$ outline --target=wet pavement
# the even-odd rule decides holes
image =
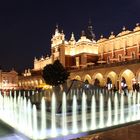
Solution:
[[[9,127],[5,125],[0,121],[0,138],[5,136],[14,134],[14,131]]]
[[[30,140],[21,134],[17,132],[13,129],[2,122],[0,120],[0,140]]]
[[[76,139],[79,140],[140,140],[140,123],[136,123],[138,124],[134,124],[119,128],[114,128],[116,129],[109,130],[99,133],[93,134],[83,137]]]

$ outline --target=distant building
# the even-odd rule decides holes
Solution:
[[[2,71],[0,68],[0,88],[1,90],[16,89],[18,88],[18,74],[13,68],[12,70],[7,72],[8,71]]]
[[[20,88],[23,89],[33,89],[38,88],[44,86],[44,81],[41,75],[41,71],[39,70],[40,71],[36,71],[28,69],[29,70],[25,70],[24,74],[23,72],[22,75],[19,76],[19,83],[18,83]]]
[[[63,65],[63,66],[71,71],[70,79],[77,79],[83,81],[88,80],[89,83],[96,84],[95,81],[98,81],[99,86],[106,86],[108,78],[112,85],[112,87],[115,86],[119,89],[121,86],[121,82],[122,77],[125,78],[128,89],[132,89],[133,82],[140,82],[140,25],[136,23],[136,27],[132,31],[128,30],[124,27],[120,33],[116,36],[112,31],[108,39],[103,37],[103,34],[100,39],[96,41],[95,39],[95,35],[92,28],[91,21],[87,29],[88,30],[83,31],[79,40],[77,41],[75,40],[74,33],[71,34],[71,38],[67,41],[64,33],[59,31],[58,26],[56,28],[55,33],[52,37],[51,42],[51,55],[46,57],[41,57],[40,59],[34,58],[34,67],[31,73],[25,72],[23,78],[21,78],[20,83],[21,86],[27,82],[31,83],[31,81],[36,79],[37,75],[33,77],[32,72],[38,71],[42,71],[45,65],[53,63],[58,58]],[[43,80],[40,76],[39,80],[42,79]],[[30,76],[30,80],[28,80]]]

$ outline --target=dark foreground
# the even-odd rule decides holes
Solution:
[[[138,124],[134,124],[126,126],[119,128],[115,128],[111,130],[109,130],[102,132],[94,134],[93,134],[83,137],[82,137],[75,140],[140,140],[140,123],[136,123]]]

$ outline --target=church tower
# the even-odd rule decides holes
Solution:
[[[53,63],[55,60],[59,60],[63,65],[64,67],[65,65],[65,36],[62,30],[62,32],[59,32],[58,25],[56,25],[55,33],[52,37],[51,42],[51,47],[52,61]]]
[[[94,34],[91,20],[89,20],[88,25],[88,26],[85,33],[87,38],[91,40],[91,41],[95,41],[95,34]]]

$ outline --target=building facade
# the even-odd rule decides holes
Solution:
[[[12,70],[7,72],[5,71],[0,70],[0,90],[16,89],[18,89],[18,74],[13,68]]]
[[[51,55],[46,57],[41,57],[40,59],[34,58],[34,68],[30,71],[33,71],[27,76],[27,69],[20,81],[20,86],[23,86],[25,83],[25,81],[31,82],[35,77],[31,74],[38,71],[41,71],[45,65],[53,63],[58,58],[63,65],[63,66],[71,71],[70,79],[76,79],[84,81],[86,80],[90,83],[94,84],[98,81],[100,84],[100,86],[105,86],[110,81],[112,85],[117,86],[115,87],[121,88],[121,82],[123,78],[127,84],[128,88],[131,89],[134,82],[140,83],[140,75],[139,71],[140,65],[139,61],[140,59],[140,25],[136,23],[136,25],[132,31],[128,30],[124,27],[120,33],[116,36],[112,31],[108,39],[101,36],[100,40],[99,38],[96,42],[92,27],[90,22],[86,32],[82,31],[80,39],[76,41],[73,33],[71,34],[71,38],[67,41],[64,33],[59,31],[58,27],[56,27],[55,33],[52,37],[51,42]],[[36,79],[42,80],[42,84],[44,82],[41,76],[38,78],[36,77]]]

